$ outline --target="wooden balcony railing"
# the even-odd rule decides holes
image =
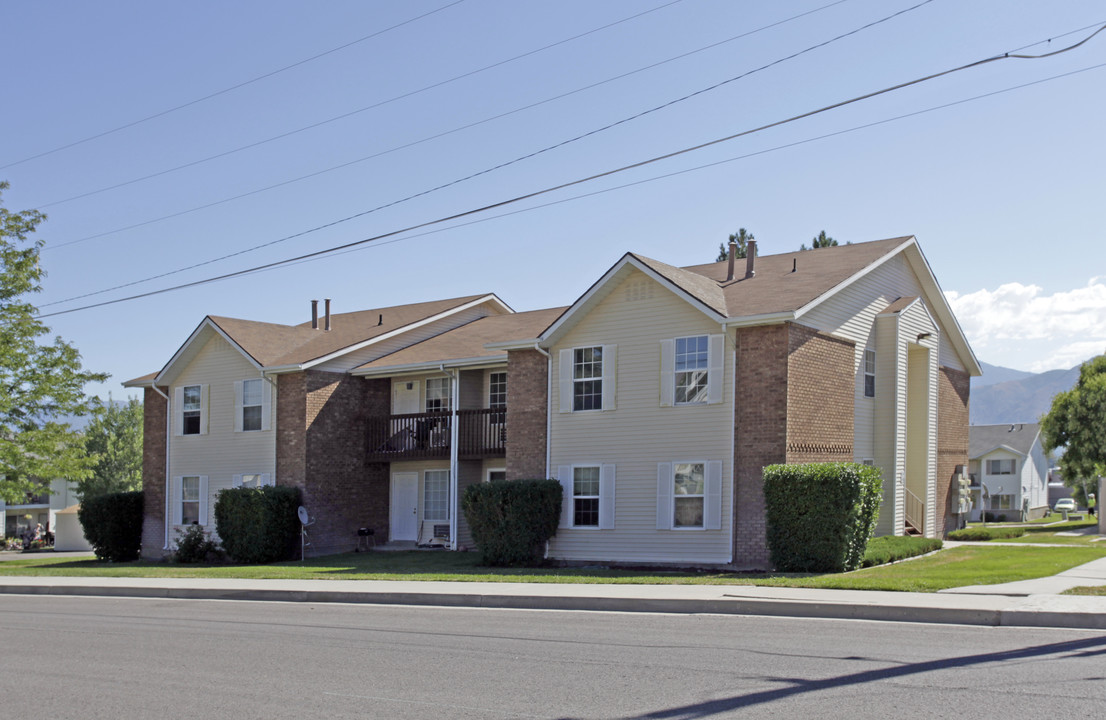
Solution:
[[[505,456],[506,412],[501,409],[478,409],[393,415],[386,418],[372,418],[367,422],[368,460],[438,459],[450,457],[452,422],[459,422],[458,443],[458,457],[464,459]]]

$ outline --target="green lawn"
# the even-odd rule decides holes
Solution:
[[[998,583],[1047,576],[1106,556],[1106,547],[1010,547],[978,545],[949,549],[918,559],[841,574],[819,575],[761,575],[686,571],[628,570],[589,568],[507,569],[479,567],[477,553],[423,552],[353,553],[272,565],[214,565],[194,566],[144,562],[109,564],[86,560],[60,559],[41,554],[0,563],[0,576],[156,577],[391,580],[419,580],[556,583],[729,584],[930,592],[961,585]]]

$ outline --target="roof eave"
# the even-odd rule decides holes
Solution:
[[[491,367],[504,364],[507,360],[506,355],[501,356],[484,356],[468,358],[409,363],[371,368],[350,370],[351,375],[361,377],[386,377],[404,374],[412,374],[439,370],[443,368],[454,369],[464,368],[469,369],[486,366]]]
[[[738,316],[727,318],[723,321],[724,326],[728,328],[749,327],[753,326],[779,324],[794,321],[796,318],[796,313],[791,311],[769,313],[747,316]]]
[[[241,353],[244,358],[259,371],[263,369],[262,365],[251,355],[235,341],[209,316],[206,316],[161,370],[157,374],[151,384],[160,384],[175,363],[182,357],[186,350],[200,335],[204,330],[209,328],[222,338],[235,349]]]

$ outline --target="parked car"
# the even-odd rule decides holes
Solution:
[[[1063,511],[1074,512],[1076,509],[1076,504],[1074,499],[1069,497],[1060,499],[1056,502],[1053,508],[1054,513]]]

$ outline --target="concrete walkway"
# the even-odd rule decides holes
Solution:
[[[1106,585],[1106,559],[1100,559],[1049,578],[998,585],[964,587],[938,593],[922,593],[807,589],[727,585],[674,585],[419,582],[388,581],[41,577],[0,577],[0,593],[27,594],[272,601],[319,603],[325,602],[594,611],[704,613],[944,623],[975,625],[1053,627],[1106,630],[1106,597],[1063,596],[1056,593],[1078,585]]]

